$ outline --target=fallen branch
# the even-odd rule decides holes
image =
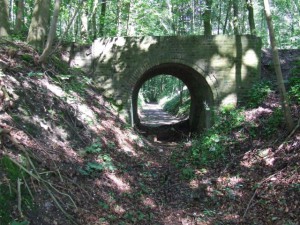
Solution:
[[[56,192],[69,198],[76,209],[77,207],[71,196],[58,190],[48,181],[43,179],[38,172],[31,159],[29,155],[27,150],[12,136],[10,134],[10,130],[4,128],[0,128],[0,135],[2,139],[6,137],[19,149],[23,152],[31,168],[31,170],[30,171],[17,161],[14,159],[10,158],[11,162],[12,162],[19,167],[22,171],[26,172],[29,176],[33,178],[43,185],[46,190],[49,194],[55,203],[56,205],[61,211],[72,223],[77,224],[75,220],[72,217],[72,216],[65,211],[51,190],[52,189]],[[21,202],[21,183],[19,179],[18,180],[18,210],[21,216],[22,216]]]
[[[21,194],[21,183],[22,185],[21,180],[19,177],[17,180],[17,188],[18,194],[17,192],[18,196],[17,194],[18,198],[18,205],[17,207],[21,218],[22,217],[23,217],[22,209],[21,204],[22,197]]]

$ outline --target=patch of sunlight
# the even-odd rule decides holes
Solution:
[[[123,46],[125,43],[125,39],[123,38],[119,38],[119,36],[115,42],[113,38],[109,41],[101,39],[98,39],[93,42],[92,49],[94,59],[99,57],[99,61],[100,61],[103,63],[105,63],[115,57],[115,52],[112,51],[113,49],[114,44],[116,44],[120,46]]]
[[[251,67],[256,68],[259,62],[259,60],[254,50],[251,49],[247,50],[247,51],[243,57],[242,61],[244,65]]]
[[[51,84],[47,81],[43,80],[45,81],[42,81],[42,84],[50,91],[58,97],[64,97],[66,94],[66,92],[62,90],[63,89],[59,87],[59,86]]]
[[[195,180],[191,180],[189,183],[190,188],[193,189],[197,189],[199,187],[199,183],[197,179],[193,179]]]
[[[237,185],[241,185],[242,182],[244,182],[244,179],[237,176],[232,176],[234,177],[219,177],[217,180],[217,182],[221,185],[225,185],[229,187],[236,187]]]
[[[226,55],[235,56],[236,54],[236,49],[235,40],[234,38],[230,39],[229,40],[228,36],[222,35],[217,35],[214,37],[214,41],[218,48],[219,53],[224,54],[222,55]]]
[[[93,111],[86,105],[81,103],[77,103],[77,109],[79,112],[79,118],[84,121],[89,122],[96,121],[96,117]]]
[[[123,37],[116,37],[115,39],[117,40],[114,42],[117,46],[121,46],[121,47],[125,45],[126,43],[126,39]]]
[[[113,211],[118,214],[121,215],[125,213],[126,211],[122,206],[118,205],[114,205],[113,207]]]
[[[132,156],[137,156],[137,153],[130,147],[126,146],[126,145],[124,142],[123,145],[121,149],[119,149],[119,152],[125,152],[127,155]]]
[[[51,124],[48,122],[47,122],[39,117],[40,116],[34,115],[33,118],[32,118],[35,123],[35,124],[39,124],[41,128],[42,128],[47,131],[50,130],[51,130]]]
[[[131,190],[131,188],[129,184],[122,180],[122,178],[116,176],[116,174],[112,173],[106,172],[106,176],[116,185],[117,189],[121,192],[130,192]]]
[[[158,40],[153,37],[149,36],[148,37],[144,37],[142,41],[139,46],[141,50],[146,52],[149,51],[150,46],[153,45],[157,44]]]
[[[229,67],[227,66],[231,64],[231,63],[227,57],[222,57],[221,55],[217,54],[215,54],[211,59],[211,66],[215,68],[224,68]]]
[[[221,106],[219,107],[223,107],[229,105],[233,105],[235,106],[237,102],[237,94],[235,93],[230,93],[232,94],[228,94],[222,99],[221,104]]]
[[[241,80],[244,81],[246,80],[247,76],[247,66],[243,65],[241,65]]]
[[[240,164],[245,167],[249,168],[253,166],[255,164],[263,162],[266,166],[270,166],[270,167],[274,165],[275,159],[274,154],[271,148],[267,148],[265,149],[259,149],[255,154],[255,156],[253,155],[249,152],[245,153],[245,154]],[[259,157],[256,156],[258,155]]]
[[[105,89],[109,89],[113,87],[113,80],[110,78],[106,80],[105,81],[103,85],[104,90]]]
[[[157,208],[157,206],[155,202],[152,198],[143,196],[141,198],[142,202],[145,206],[150,208],[152,209]]]
[[[119,63],[114,66],[116,74],[117,73],[121,73],[125,71],[127,67],[127,64],[123,62],[121,62]]]
[[[57,96],[61,98],[65,98],[65,101],[69,104],[73,104],[73,107],[80,113],[78,113],[80,121],[87,124],[94,123],[92,122],[96,120],[96,117],[93,111],[85,104],[78,102],[80,101],[76,99],[75,95],[76,96],[79,98],[80,98],[75,92],[74,94],[75,96],[74,96],[70,95],[69,95],[63,90],[59,86],[48,83],[50,82],[44,81],[41,83],[50,91]]]

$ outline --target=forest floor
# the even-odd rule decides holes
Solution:
[[[183,157],[191,146],[191,142],[156,142],[140,134],[129,127],[113,108],[112,104],[104,99],[99,91],[93,88],[88,76],[79,71],[66,69],[68,75],[62,75],[61,66],[57,66],[59,61],[54,58],[47,65],[39,66],[35,62],[37,52],[21,43],[1,42],[0,51],[1,81],[0,122],[0,224],[61,225],[75,224],[86,225],[127,224],[172,225],[259,224],[298,225],[300,220],[300,133],[299,129],[289,133],[281,126],[268,137],[249,135],[233,145],[225,159],[216,162],[191,171],[186,171],[178,166],[179,162],[173,159]],[[279,106],[279,99],[277,93],[273,92],[260,107],[245,111],[246,120],[257,125],[258,130],[265,129],[263,121],[271,115]],[[241,134],[248,134],[247,128],[242,127],[237,131],[232,131],[232,137],[236,139]],[[296,122],[299,117],[300,105],[293,105],[293,114]],[[186,172],[195,174],[192,179],[187,179]]]

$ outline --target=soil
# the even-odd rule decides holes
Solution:
[[[30,225],[107,224],[162,224],[166,225],[225,224],[280,224],[298,225],[300,220],[300,134],[299,127],[291,133],[287,132],[284,126],[280,127],[267,137],[258,135],[252,136],[245,126],[232,132],[232,140],[241,140],[235,142],[225,159],[193,170],[195,177],[187,180],[185,174],[192,171],[180,169],[180,161],[174,160],[174,155],[182,158],[192,145],[189,139],[181,142],[169,141],[159,141],[151,136],[145,137],[128,126],[114,109],[113,105],[102,97],[101,92],[88,82],[84,87],[79,86],[87,76],[75,70],[68,70],[72,77],[60,76],[61,69],[53,59],[48,64],[40,65],[36,64],[37,52],[22,43],[0,42],[0,64],[2,72],[0,77],[1,87],[0,131],[1,139],[0,158],[7,156],[22,166],[27,175],[22,177],[22,187],[33,195],[33,206],[26,208],[26,202],[22,202],[22,208],[18,207],[18,199],[3,207],[12,207],[10,215],[11,220],[28,221]],[[267,128],[263,122],[279,107],[279,99],[277,93],[272,93],[259,108],[246,110],[245,117],[249,122],[257,125],[256,134]],[[17,186],[11,181],[7,180],[9,173],[1,170],[0,185]],[[299,118],[300,106],[294,104],[292,110],[296,122]]]

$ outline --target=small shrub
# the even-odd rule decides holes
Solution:
[[[294,76],[290,78],[289,81],[290,86],[289,93],[291,99],[296,101],[296,102],[300,103],[300,77],[298,77]]]
[[[283,114],[282,109],[276,109],[272,114],[265,122],[264,128],[263,130],[263,134],[265,137],[269,137],[274,134],[283,122]]]
[[[79,169],[79,173],[86,176],[96,176],[100,173],[106,170],[107,171],[112,171],[116,170],[116,168],[113,163],[111,157],[108,155],[99,155],[98,158],[101,162],[88,162],[84,167]]]
[[[100,153],[102,150],[102,145],[98,139],[96,142],[89,146],[85,148],[85,152],[88,153]]]
[[[218,112],[216,114],[215,124],[209,129],[205,131],[198,137],[193,140],[192,145],[190,152],[190,159],[192,164],[197,166],[206,165],[226,157],[227,150],[230,145],[234,143],[231,137],[232,130],[239,128],[244,122],[244,117],[240,110],[234,109],[231,107],[225,107]]]
[[[270,81],[263,81],[259,83],[252,86],[252,87],[248,93],[247,98],[247,106],[251,108],[255,108],[259,106],[266,98],[271,92],[272,90],[272,85]]]
[[[185,167],[187,168],[183,168],[181,171],[180,177],[183,179],[188,180],[190,180],[194,178],[195,177],[195,173],[193,168],[189,167]]]

